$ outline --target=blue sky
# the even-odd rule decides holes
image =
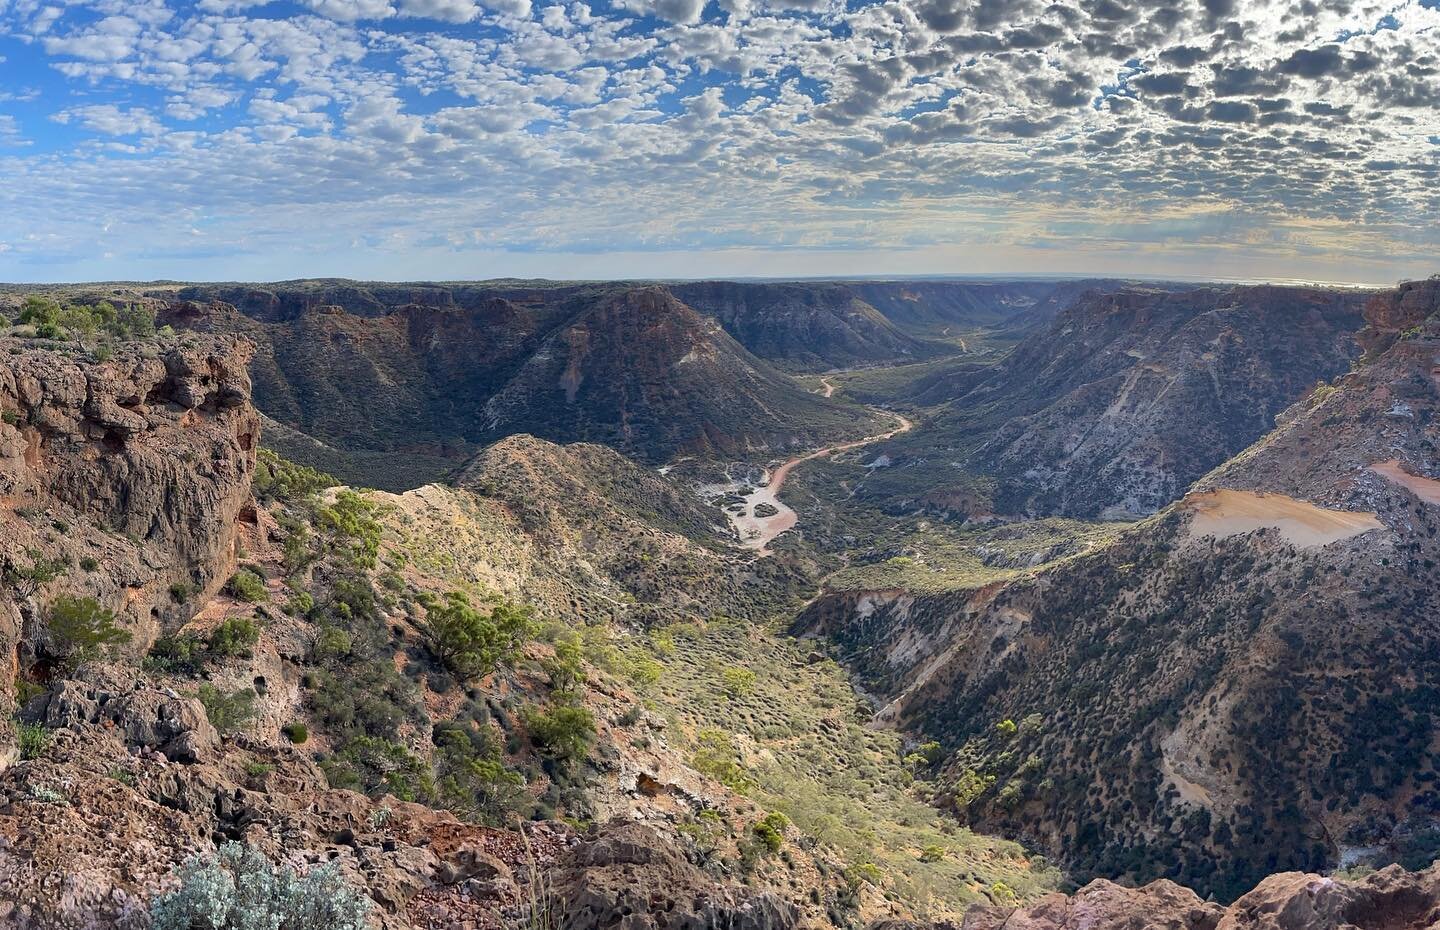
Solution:
[[[0,280],[261,279],[330,275],[372,278],[593,277],[1064,272],[1383,282],[1440,271],[1432,222],[1440,195],[1440,13],[1428,2],[1121,0],[620,0],[590,3],[544,0],[0,1]]]

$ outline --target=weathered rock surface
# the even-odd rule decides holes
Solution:
[[[1053,894],[1020,909],[982,906],[967,912],[959,930],[1428,930],[1440,922],[1440,868],[1412,873],[1394,865],[1361,879],[1344,880],[1297,872],[1274,874],[1227,908],[1211,902],[1205,902],[1189,890],[1162,879],[1140,888],[1128,888],[1103,880],[1094,881],[1071,896]],[[951,925],[931,924],[931,930],[950,930]],[[897,930],[901,928],[872,926],[871,930]]]
[[[795,907],[770,893],[722,883],[690,863],[674,839],[646,825],[632,822],[612,822],[590,839],[574,848],[561,866],[555,885],[561,927],[565,930],[706,930],[723,927],[729,930],[787,930],[797,924]]]
[[[183,622],[200,600],[219,589],[234,567],[236,526],[249,505],[259,426],[250,400],[249,343],[229,337],[188,337],[176,340],[121,345],[106,361],[94,361],[74,352],[18,340],[0,341],[0,534],[7,542],[3,556],[12,568],[27,569],[39,558],[66,563],[62,576],[33,591],[23,585],[0,599],[0,653],[12,657],[17,646],[30,649],[43,606],[57,594],[93,597],[116,614],[140,651],[164,628]],[[13,675],[4,675],[0,688],[8,691]]]

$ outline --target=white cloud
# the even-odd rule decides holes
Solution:
[[[384,19],[395,15],[395,8],[386,0],[301,0],[304,4],[320,15],[343,22]]]
[[[70,108],[57,112],[52,118],[58,123],[78,126],[106,136],[154,136],[164,131],[164,126],[153,114],[142,108],[122,108],[113,104],[98,104]]]
[[[400,12],[405,16],[429,18],[449,23],[466,23],[478,18],[482,9],[472,0],[401,0]],[[525,5],[528,14],[528,1]]]
[[[1428,74],[1440,57],[1440,12],[1413,0],[1363,0],[1325,5],[1263,0],[1235,5],[1231,27],[1198,4],[1064,0],[885,0],[853,9],[825,0],[620,0],[620,6],[532,0],[305,0],[303,16],[262,0],[90,0],[85,7],[36,2],[0,8],[0,31],[30,40],[54,69],[43,104],[82,138],[72,158],[46,161],[10,146],[0,157],[0,210],[23,214],[26,202],[77,203],[82,190],[122,216],[200,207],[233,217],[235,239],[272,243],[289,204],[318,203],[348,230],[379,222],[412,244],[424,235],[470,245],[482,216],[485,242],[518,248],[863,247],[984,235],[1013,244],[1103,238],[1150,244],[1175,228],[1218,249],[1252,247],[1268,222],[1291,251],[1321,243],[1364,261],[1433,247],[1430,219],[1440,201],[1440,90]],[[408,222],[376,217],[372,202],[405,202]],[[21,138],[14,117],[0,120],[0,146]],[[1115,214],[1166,218],[1121,229]]]

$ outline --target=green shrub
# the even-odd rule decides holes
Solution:
[[[586,681],[582,640],[573,633],[568,633],[557,638],[554,644],[554,655],[541,661],[542,668],[549,679],[553,691],[563,694],[573,694],[578,692]]]
[[[204,658],[204,644],[195,636],[190,634],[160,636],[154,643],[144,662],[146,668],[170,674],[193,674],[197,673]]]
[[[300,721],[296,721],[282,726],[282,732],[292,744],[304,744],[308,739],[308,728],[306,724]]]
[[[191,585],[185,582],[175,582],[169,586],[169,593],[172,600],[178,604],[183,604],[188,600],[192,593],[192,589]]]
[[[38,592],[39,588],[62,575],[68,566],[67,560],[46,558],[41,550],[27,547],[25,553],[31,564],[27,567],[16,562],[8,552],[0,556],[0,580],[13,591],[17,599],[26,599]]]
[[[99,566],[98,560],[92,557],[87,556],[80,558],[79,565],[82,570],[88,572],[93,572],[97,570]]]
[[[455,675],[467,680],[484,677],[501,664],[512,664],[534,629],[530,608],[505,601],[498,602],[487,614],[475,609],[465,593],[455,591],[448,594],[443,601],[428,597],[422,601],[427,611],[423,627],[428,647],[438,660]]]
[[[931,863],[938,862],[944,859],[946,854],[945,848],[937,844],[929,844],[922,849],[918,857],[921,862]]]
[[[331,668],[318,669],[311,673],[309,703],[313,713],[312,720],[325,732],[337,737],[341,743],[355,736],[368,735],[395,738],[402,723],[408,719],[418,723],[426,718],[417,701],[415,685],[396,671],[393,664],[384,658],[346,664],[337,662]]]
[[[263,448],[258,451],[256,469],[252,484],[255,494],[266,500],[291,501],[310,496],[322,490],[338,485],[339,481],[332,476],[309,467],[288,461],[270,449]]]
[[[199,686],[197,696],[204,708],[211,725],[221,732],[231,732],[248,727],[253,720],[255,713],[254,702],[257,694],[251,689],[247,688],[234,691],[227,694],[213,685],[206,683]]]
[[[317,521],[327,532],[342,555],[358,568],[375,568],[382,531],[381,524],[374,518],[379,506],[349,489],[338,492],[334,504],[317,509]]]
[[[77,598],[63,595],[56,598],[50,605],[46,615],[46,625],[49,641],[49,650],[65,670],[71,670],[108,652],[114,647],[131,641],[131,634],[116,625],[113,612],[101,607],[94,598]]]
[[[790,821],[784,814],[777,812],[771,812],[753,826],[752,831],[771,854],[779,852],[784,842],[784,831],[789,825]]]
[[[51,733],[44,727],[37,724],[17,723],[17,732],[18,747],[21,760],[32,760],[41,757],[49,746],[52,739]]]
[[[242,569],[233,575],[227,584],[227,589],[230,594],[238,599],[252,603],[257,603],[266,600],[267,596],[265,581],[260,575],[250,569]]]
[[[437,725],[432,738],[436,746],[437,774],[436,791],[440,804],[466,819],[494,825],[502,824],[525,796],[523,776],[506,767],[498,747],[485,732],[455,723]]]
[[[372,902],[347,885],[335,866],[325,864],[302,876],[282,865],[273,864],[255,848],[229,843],[221,846],[214,858],[191,857],[178,870],[179,887],[155,899],[150,908],[150,930],[315,930],[366,930]]]
[[[531,715],[526,722],[532,741],[552,757],[570,762],[585,757],[595,737],[595,723],[592,713],[587,709],[573,704],[561,704],[552,707],[547,711]]]
[[[1002,881],[996,881],[987,889],[987,893],[993,903],[1002,906],[1015,906],[1019,900],[1018,894],[1009,885]]]
[[[733,698],[748,694],[755,688],[756,676],[754,672],[747,669],[735,667],[729,667],[722,670],[721,677],[723,690],[727,696]]]
[[[312,653],[317,660],[335,659],[347,657],[352,653],[354,645],[352,636],[345,630],[332,626],[324,626],[317,632],[312,649]]]
[[[33,295],[27,298],[18,318],[20,324],[34,326],[36,337],[46,339],[74,339],[82,345],[90,345],[99,337],[106,341],[127,341],[149,339],[156,335],[154,311],[144,306],[127,304],[117,308],[106,300],[93,305],[77,304],[61,304],[51,298]]]
[[[224,621],[212,630],[207,640],[207,652],[215,658],[226,658],[250,655],[260,636],[260,626],[253,617],[234,617]]]
[[[754,782],[739,761],[739,754],[730,735],[723,730],[707,728],[701,730],[697,736],[698,747],[692,758],[692,766],[698,771],[716,780],[733,790],[742,793],[754,787]]]
[[[647,691],[660,681],[664,671],[664,665],[646,654],[626,655],[623,666],[626,677],[634,687],[642,691]]]
[[[385,738],[361,735],[349,740],[340,752],[320,763],[331,786],[364,791],[371,794],[390,794],[401,800],[414,802],[431,798],[435,792],[432,774],[425,762],[401,744]]]
[[[314,608],[315,604],[313,596],[309,592],[301,590],[294,593],[285,606],[285,611],[293,616],[307,616]]]

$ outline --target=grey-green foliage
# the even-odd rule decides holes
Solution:
[[[227,842],[214,858],[191,857],[178,869],[179,887],[151,902],[151,930],[367,930],[371,902],[349,886],[333,865],[319,867],[302,876],[284,865],[276,865],[256,848]]]

